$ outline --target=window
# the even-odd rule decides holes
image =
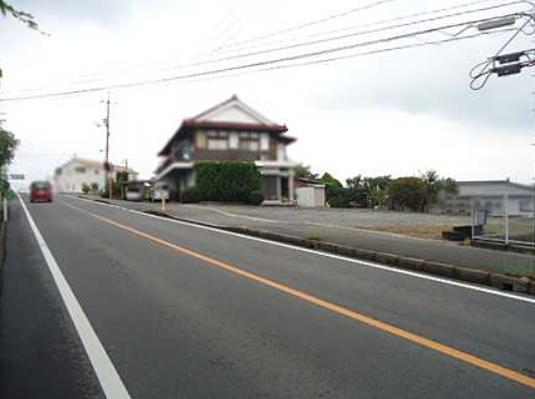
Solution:
[[[79,167],[75,167],[75,172],[80,174],[84,174],[86,173],[86,169],[85,167],[77,166]]]
[[[240,150],[249,151],[258,151],[260,147],[259,146],[259,137],[258,133],[254,132],[250,132],[248,133],[242,133],[240,136],[240,141],[239,146]]]
[[[206,133],[203,131],[197,131],[195,137],[195,143],[197,148],[202,149],[206,148]]]
[[[238,149],[239,147],[239,134],[236,132],[231,132],[229,138],[229,148],[232,149]]]
[[[221,131],[208,132],[207,148],[210,150],[228,150],[228,136],[227,132]]]
[[[263,151],[269,151],[269,135],[267,134],[261,134],[260,137],[260,150]]]
[[[519,206],[521,212],[532,212],[533,210],[533,201],[531,200],[521,200]]]

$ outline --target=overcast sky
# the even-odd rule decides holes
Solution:
[[[412,175],[430,168],[459,180],[506,179],[530,184],[534,173],[533,118],[535,79],[529,69],[516,76],[490,79],[485,89],[470,91],[468,70],[494,53],[513,34],[509,31],[492,36],[345,59],[330,63],[242,74],[232,73],[221,79],[200,79],[112,91],[111,161],[127,162],[145,177],[150,177],[158,162],[156,154],[183,120],[235,94],[270,119],[289,126],[289,134],[299,139],[288,149],[291,159],[308,164],[317,172],[328,171],[341,179],[357,175]],[[366,41],[425,28],[528,9],[526,5],[511,6],[394,30],[228,61],[183,67],[192,62],[261,50],[323,37],[323,32],[348,28],[344,33],[371,29],[358,27],[381,20],[469,2],[444,0],[436,1],[392,0],[368,9],[242,45],[231,52],[227,46],[376,2],[339,0],[335,2],[238,0],[154,1],[127,0],[62,1],[12,0],[14,6],[34,14],[39,25],[49,36],[30,31],[13,19],[3,18],[0,52],[4,74],[0,98],[101,86],[180,75]],[[0,111],[5,112],[6,125],[22,142],[10,172],[25,173],[29,180],[50,177],[54,168],[74,155],[102,160],[105,137],[103,128],[96,125],[104,116],[105,91],[76,96],[0,103]],[[459,28],[444,32],[337,53],[343,56],[393,46],[422,44],[451,37]],[[521,33],[505,52],[533,47],[532,38]],[[460,11],[505,3],[496,1],[484,1]],[[465,34],[478,33],[473,28]]]

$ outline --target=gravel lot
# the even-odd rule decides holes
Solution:
[[[416,237],[436,239],[441,239],[441,232],[454,226],[470,224],[470,217],[438,215],[416,213],[361,209],[341,209],[331,208],[315,209],[280,207],[258,207],[235,205],[207,204],[202,206],[204,209],[231,215],[266,219],[288,223],[301,223],[313,225],[317,223],[323,225],[332,225],[394,233]],[[198,207],[201,205],[187,205],[191,207]]]

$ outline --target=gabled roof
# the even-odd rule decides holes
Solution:
[[[81,158],[74,156],[74,157],[65,162],[54,170],[62,169],[71,164],[76,162],[78,164],[85,166],[85,167],[103,169],[104,167],[104,161],[100,161],[83,158]],[[114,170],[122,172],[126,170],[125,166],[120,165],[116,165],[110,162],[110,164]],[[128,172],[135,174],[138,173],[132,169],[133,168],[128,168]]]
[[[486,181],[457,181],[458,192],[457,196],[486,196],[515,195],[534,195],[534,188],[528,185],[521,184],[512,182],[508,180],[488,180]]]
[[[241,112],[245,116],[249,117],[249,123],[255,123],[265,125],[274,125],[275,123],[264,116],[239,99],[236,95],[234,95],[226,100],[189,119],[200,121],[200,120],[207,121],[219,121],[236,122],[236,120],[232,119],[225,120],[225,111],[234,110]]]
[[[281,135],[288,131],[286,126],[275,123],[264,116],[243,102],[235,94],[232,97],[191,118],[184,119],[179,127],[158,154],[160,156],[166,155],[169,151],[174,140],[180,135],[192,128],[206,128],[227,130],[250,131],[266,131],[278,135],[280,140],[286,143],[290,143],[296,140],[295,138]]]

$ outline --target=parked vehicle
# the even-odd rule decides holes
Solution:
[[[47,181],[36,181],[31,183],[30,190],[30,202],[37,202],[35,201],[44,202],[52,202],[53,198],[52,189],[52,185]]]
[[[142,182],[132,182],[127,185],[125,194],[126,200],[131,201],[140,201],[144,200],[145,194],[145,188]]]

